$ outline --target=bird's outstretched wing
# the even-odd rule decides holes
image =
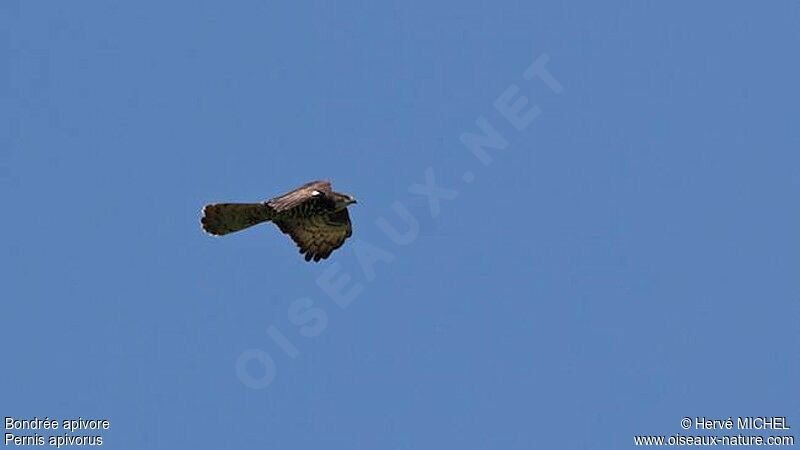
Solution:
[[[326,181],[313,181],[303,185],[292,191],[269,200],[267,204],[277,212],[281,212],[295,207],[309,200],[317,198],[320,199],[327,199],[327,196],[331,194],[332,190],[330,182]]]
[[[289,235],[299,248],[306,261],[313,260],[317,262],[328,257],[334,250],[342,246],[345,240],[352,235],[352,228],[347,209],[342,210],[328,214],[321,214],[300,218],[284,218],[273,220],[281,231]]]

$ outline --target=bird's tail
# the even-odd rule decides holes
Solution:
[[[201,219],[201,223],[203,228],[207,233],[218,236],[242,230],[257,224],[271,220],[273,216],[273,212],[272,208],[263,203],[239,204],[241,203],[222,203],[206,205],[203,209],[203,215]]]

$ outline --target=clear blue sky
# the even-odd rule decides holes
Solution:
[[[2,325],[0,415],[110,418],[105,447],[120,449],[443,449],[628,449],[634,434],[675,434],[683,416],[782,415],[800,430],[800,208],[800,129],[798,125],[800,9],[797,2],[440,2],[342,2],[1,2],[0,122]],[[213,240],[198,227],[199,210],[206,202],[262,200],[318,177],[359,198],[351,213],[355,237],[323,264],[308,264],[271,224]],[[509,143],[485,165],[459,140],[463,133],[479,133],[481,117]],[[493,104],[511,86],[512,102],[523,94],[541,113],[520,131]],[[440,186],[458,191],[433,218],[427,197],[411,191],[431,170]],[[376,222],[381,218],[403,231],[394,201],[415,217],[419,229],[404,246],[394,242]],[[343,310],[323,288],[327,271],[362,290]],[[539,76],[526,81],[524,70],[542,54],[561,91],[556,94]],[[288,312],[304,298],[314,302],[312,329]],[[297,351],[290,357],[267,330],[278,330]],[[241,373],[270,385],[255,390]],[[246,355],[270,356],[269,368]]]

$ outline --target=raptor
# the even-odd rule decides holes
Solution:
[[[312,181],[301,186],[294,190],[261,203],[219,203],[206,205],[203,209],[201,223],[204,230],[211,235],[220,236],[239,231],[264,222],[272,222],[295,242],[306,261],[313,261],[317,262],[330,256],[332,252],[342,246],[345,240],[352,235],[352,227],[347,207],[358,202],[352,195],[332,191],[329,181]]]

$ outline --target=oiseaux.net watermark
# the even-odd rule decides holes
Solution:
[[[678,432],[668,435],[634,435],[634,442],[635,446],[794,446],[795,438],[791,431],[791,427],[786,416],[745,416],[721,418],[699,416],[687,417],[680,419],[680,427],[684,432]]]
[[[508,84],[492,103],[493,111],[491,116],[480,115],[475,119],[476,130],[464,132],[458,138],[459,143],[484,167],[490,166],[494,160],[493,153],[509,147],[508,131],[519,133],[526,130],[542,113],[541,106],[532,103],[523,93],[529,83],[543,83],[554,94],[561,94],[565,88],[548,69],[549,55],[541,54],[530,63],[515,81]],[[396,259],[395,253],[385,247],[355,238],[350,246],[358,263],[359,281],[354,278],[352,270],[346,270],[339,262],[332,262],[315,280],[320,291],[340,309],[345,310],[366,291],[368,284],[376,279],[378,263],[390,263]],[[303,338],[317,338],[327,329],[329,319],[326,309],[309,297],[302,297],[290,302],[287,312],[287,319],[291,327],[273,323],[266,328],[266,334],[276,347],[290,359],[296,359],[300,353],[295,338],[290,338],[283,330],[293,328]],[[264,389],[272,384],[277,374],[277,365],[270,353],[260,347],[242,350],[235,362],[235,373],[244,386],[254,389]],[[389,206],[396,218],[379,217],[374,223],[395,248],[413,245],[419,234],[420,222],[403,202],[396,200]],[[459,194],[459,187],[439,184],[434,167],[429,166],[423,170],[424,182],[410,184],[408,192],[426,197],[430,216],[435,219],[440,215],[443,202],[455,200]],[[478,174],[473,170],[465,169],[460,177],[461,185],[468,185],[476,181]]]

